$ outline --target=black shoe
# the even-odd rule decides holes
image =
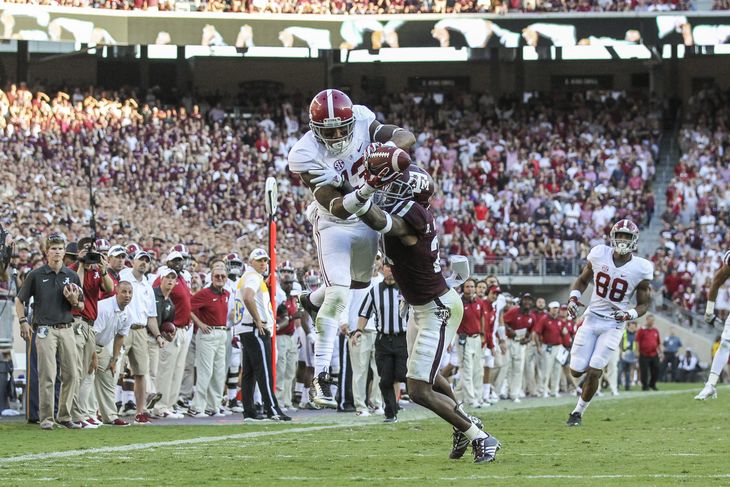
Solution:
[[[40,422],[40,420],[36,418],[37,419],[28,419],[27,422],[29,424],[39,424]]]
[[[264,415],[264,408],[263,404],[259,403],[256,403],[254,406],[256,411],[256,415]]]
[[[483,463],[495,461],[497,451],[501,448],[501,444],[497,439],[490,435],[485,438],[477,438],[471,442],[473,451],[474,463]]]
[[[117,413],[121,414],[123,410],[123,403],[120,401],[119,401],[115,403]]]
[[[268,418],[262,414],[258,414],[247,415],[244,413],[243,417],[243,421],[244,423],[253,422],[264,422],[269,420],[269,418]]]
[[[126,416],[129,415],[136,413],[136,407],[135,403],[131,401],[127,401],[124,405],[124,406],[123,410],[121,414]]]
[[[311,389],[310,389],[313,393],[312,401],[320,407],[328,407],[335,408],[337,407],[337,403],[332,396],[331,389],[332,380],[330,376],[327,372],[320,372],[317,377],[314,378]]]
[[[394,417],[386,418],[382,421],[385,423],[397,423],[398,421],[397,417],[395,415]]]
[[[162,397],[162,394],[158,392],[158,393],[149,394],[147,397],[146,408],[146,410],[150,410],[154,409],[155,406]]]
[[[313,321],[315,321],[318,312],[320,308],[316,306],[311,302],[310,297],[311,293],[307,292],[299,294],[299,303],[302,308],[307,312]]]
[[[470,442],[466,435],[456,428],[453,428],[452,439],[452,450],[449,455],[449,459],[461,459],[468,447]],[[471,421],[480,429],[483,429],[483,423],[478,417],[470,416]]]
[[[658,391],[658,388],[655,386],[650,386],[650,389],[654,391]]]
[[[568,419],[566,424],[569,426],[581,426],[582,416],[582,414],[578,412],[574,412],[570,414],[569,419]]]
[[[291,417],[283,413],[277,414],[269,413],[271,414],[267,415],[267,419],[273,421],[282,421],[286,422],[287,421],[291,421],[292,419]]]
[[[346,405],[343,407],[339,407],[337,408],[337,412],[346,413],[350,413],[358,411],[354,405]]]

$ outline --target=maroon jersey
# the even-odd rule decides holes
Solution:
[[[394,278],[406,302],[411,305],[423,305],[444,293],[449,288],[442,274],[439,261],[438,238],[435,227],[435,220],[431,212],[413,200],[395,206],[391,213],[404,219],[415,232],[418,239],[415,245],[411,246],[404,245],[399,237],[385,236],[384,243],[386,256],[392,263],[392,270]]]

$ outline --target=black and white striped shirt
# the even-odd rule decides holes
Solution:
[[[407,319],[401,319],[399,311],[399,307],[402,297],[399,289],[396,284],[388,285],[383,281],[372,286],[362,303],[360,307],[358,315],[368,319],[375,313],[375,322],[376,328],[379,333],[390,334],[398,334],[405,333],[407,326]]]

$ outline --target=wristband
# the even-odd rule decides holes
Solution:
[[[374,194],[377,190],[368,184],[366,182],[361,188],[356,191],[358,195],[362,200],[366,200],[367,199]]]
[[[572,289],[570,293],[570,299],[576,298],[574,299],[579,301],[582,295],[581,291],[580,291],[576,289]]]
[[[708,301],[706,307],[705,314],[714,314],[715,301]]]
[[[19,321],[20,324],[27,323],[27,317],[24,316],[20,318]]]
[[[369,199],[366,199],[363,203],[358,197],[357,192],[351,192],[344,196],[342,200],[342,204],[345,210],[349,213],[358,216],[360,216],[366,212],[370,207],[371,203]],[[366,209],[363,211],[364,207]]]
[[[354,213],[355,216],[360,217],[366,213],[368,212],[372,205],[372,203],[370,199],[368,199],[358,211]]]
[[[638,317],[638,312],[634,309],[629,309],[631,310],[627,310],[627,314],[628,314],[631,320],[636,320]]]
[[[384,235],[388,233],[391,229],[393,225],[392,218],[389,213],[385,213],[386,224],[385,225],[382,229],[378,230],[379,233]]]

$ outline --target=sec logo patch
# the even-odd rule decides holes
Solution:
[[[336,160],[334,163],[334,169],[339,172],[343,170],[344,168],[344,161],[342,160]]]

